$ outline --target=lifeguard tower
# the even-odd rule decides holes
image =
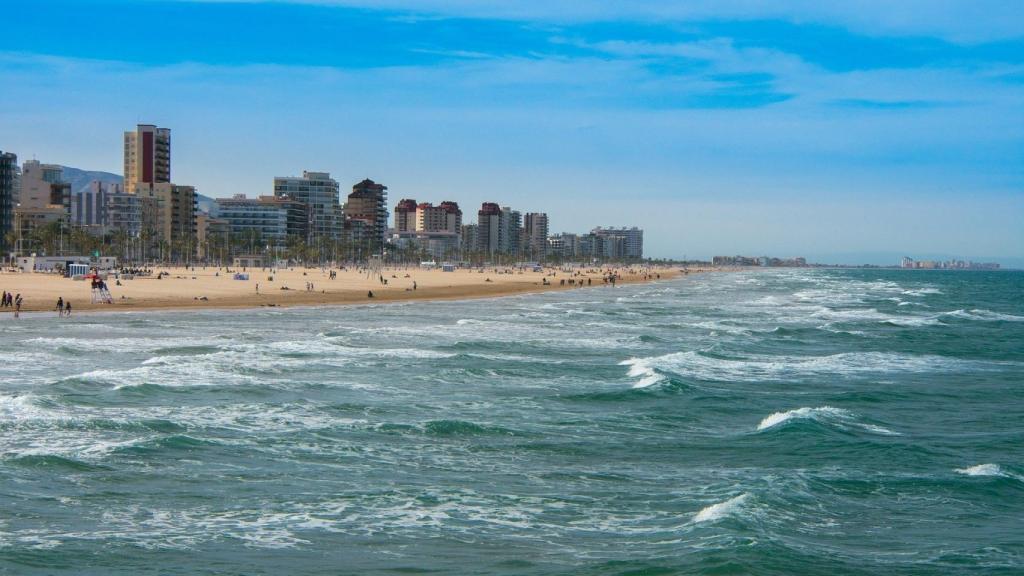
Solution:
[[[113,299],[105,281],[98,273],[95,272],[88,275],[87,277],[91,282],[92,303],[100,303],[111,304],[113,303]]]

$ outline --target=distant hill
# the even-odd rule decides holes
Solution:
[[[124,178],[120,175],[101,171],[94,171],[84,170],[72,167],[63,166],[63,179],[71,183],[72,193],[78,193],[87,190],[91,182],[95,180],[111,183],[122,183]]]
[[[214,214],[214,209],[215,201],[213,198],[207,197],[201,194],[197,194],[197,202],[198,210],[205,213],[210,214]]]
[[[71,183],[72,193],[79,193],[88,190],[92,181],[97,180],[107,183],[123,183],[123,177],[117,174],[101,171],[92,171],[66,166],[62,166],[64,180]],[[199,210],[205,212],[210,213],[214,205],[214,199],[197,193],[197,202]]]

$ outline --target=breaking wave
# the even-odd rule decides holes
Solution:
[[[912,373],[949,372],[967,369],[985,369],[987,365],[981,362],[972,362],[939,356],[919,356],[882,352],[842,353],[824,356],[781,356],[761,355],[740,359],[718,358],[699,351],[687,351],[658,356],[623,360],[620,365],[629,366],[628,377],[639,379],[633,385],[637,388],[648,387],[667,379],[672,375],[706,381],[731,381],[740,382],[789,379],[813,376],[847,376],[871,373]]]
[[[706,522],[712,522],[738,513],[744,504],[750,497],[749,493],[744,493],[725,501],[707,506],[694,515],[693,522],[697,523]]]
[[[960,474],[977,477],[1001,477],[1024,481],[1024,476],[1016,474],[1003,470],[998,464],[990,463],[986,463],[959,469],[953,470]]]
[[[803,407],[787,411],[773,413],[761,420],[757,427],[757,431],[763,431],[783,426],[796,421],[805,420],[811,420],[821,423],[836,425],[842,428],[858,428],[872,433],[886,435],[897,435],[899,434],[879,425],[858,422],[856,414],[844,409],[827,406],[820,407]]]

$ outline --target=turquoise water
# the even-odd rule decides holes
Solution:
[[[377,574],[430,572],[492,574],[1024,574],[1024,273],[782,270],[694,276],[653,284],[477,301],[277,310],[81,315],[69,321],[47,315],[0,323],[0,572],[12,574]]]

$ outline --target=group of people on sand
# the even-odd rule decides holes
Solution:
[[[20,293],[16,295],[4,291],[0,297],[0,308],[14,308],[14,317],[16,318],[20,316],[20,311],[23,303],[23,299]]]
[[[152,275],[152,270],[147,268],[122,267],[119,272],[122,275],[147,276]]]
[[[72,310],[72,306],[69,300],[65,302],[63,298],[59,296],[56,306],[56,311],[58,311],[60,317],[70,317]]]

